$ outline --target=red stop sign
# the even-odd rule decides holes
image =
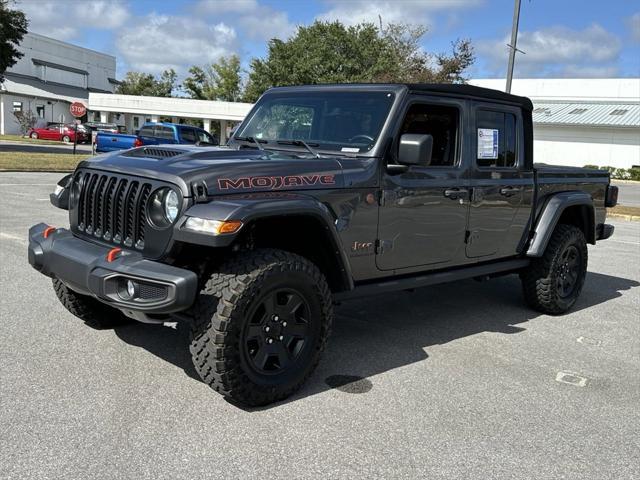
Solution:
[[[70,106],[70,114],[77,118],[84,116],[86,112],[86,108],[82,103],[78,102],[73,102]]]

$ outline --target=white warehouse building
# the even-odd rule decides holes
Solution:
[[[576,166],[595,165],[603,167],[629,168],[640,165],[640,78],[618,78],[614,79],[514,79],[511,93],[529,97],[534,105],[533,117],[534,125],[534,161],[542,163]],[[504,90],[505,79],[479,79],[469,82],[482,87]]]
[[[31,112],[36,118],[36,126],[43,126],[49,123],[69,123],[74,120],[69,111],[70,104],[77,101],[87,105],[90,92],[113,93],[115,88],[116,57],[33,33],[27,33],[17,49],[24,54],[5,74],[5,79],[0,86],[0,134],[20,134],[20,127],[13,112]]]

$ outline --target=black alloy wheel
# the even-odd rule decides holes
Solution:
[[[284,399],[300,388],[316,367],[330,332],[333,315],[333,298],[325,277],[317,266],[307,259],[290,252],[274,249],[257,249],[239,252],[217,267],[210,275],[192,308],[192,337],[190,349],[195,368],[204,382],[233,402],[248,406],[260,406]]]
[[[308,343],[312,334],[309,327],[310,315],[310,307],[301,294],[293,289],[278,288],[267,293],[252,307],[242,338],[242,349],[248,364],[259,374],[268,375],[279,374],[294,366],[304,348]]]
[[[561,254],[559,263],[556,272],[556,280],[559,298],[567,298],[572,295],[576,288],[582,267],[582,259],[579,250],[573,245],[569,245]]]

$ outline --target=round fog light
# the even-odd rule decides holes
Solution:
[[[133,298],[135,296],[136,292],[136,287],[135,283],[131,280],[127,280],[127,293],[129,298]]]
[[[134,300],[138,296],[139,290],[139,285],[134,280],[128,279],[121,279],[119,282],[118,289],[117,293],[120,298],[126,301]]]

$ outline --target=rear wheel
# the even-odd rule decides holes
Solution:
[[[297,390],[311,374],[316,367],[329,335],[333,313],[331,294],[325,278],[316,266],[303,257],[279,250],[264,249],[242,254],[222,266],[217,273],[212,274],[196,302],[192,335],[191,352],[195,367],[202,379],[214,389],[235,402],[251,406],[265,405],[285,398]]]
[[[542,257],[533,260],[530,266],[521,275],[524,294],[527,303],[535,309],[547,314],[560,314],[566,312],[573,306],[580,294],[585,280],[588,260],[587,244],[582,231],[573,225],[560,224],[556,228]]]
[[[132,321],[118,310],[108,306],[98,301],[91,297],[79,294],[68,287],[58,279],[53,279],[53,285],[55,293],[62,304],[70,313],[83,320],[89,325],[95,328],[100,329],[112,328],[118,326],[123,325]]]
[[[70,141],[71,141],[69,136],[68,135],[64,135],[62,138],[62,141],[65,143],[70,143]]]

